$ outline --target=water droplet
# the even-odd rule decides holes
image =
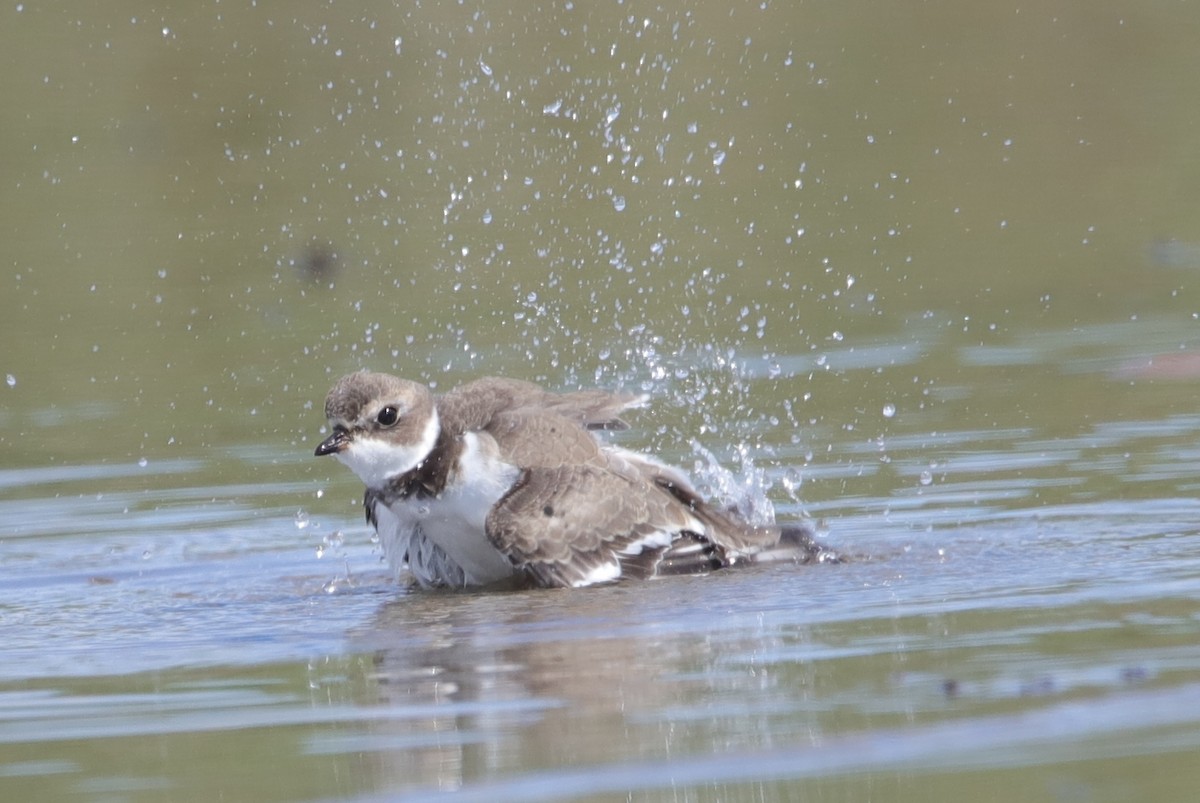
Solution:
[[[781,480],[781,485],[791,500],[795,502],[800,501],[798,497],[798,492],[802,484],[802,475],[800,470],[796,467],[790,467],[786,469]]]
[[[6,374],[6,384],[10,387],[15,387],[17,382],[16,377],[12,374]]]
[[[720,167],[726,159],[726,152],[722,151],[717,151],[713,157],[712,162],[715,167]]]
[[[886,403],[882,409],[882,413],[885,418],[891,418],[895,416],[896,410],[895,405],[891,403]]]
[[[932,484],[933,478],[931,472],[927,470],[925,470],[920,473],[919,478],[919,483],[923,486],[928,486]]]
[[[294,519],[296,528],[299,530],[305,530],[310,524],[308,513],[302,509],[296,512]]]
[[[138,461],[138,467],[144,468],[148,466],[148,461],[146,457],[141,457]]]
[[[624,196],[613,196],[613,205],[615,210],[619,212],[624,211],[626,204],[626,200]]]

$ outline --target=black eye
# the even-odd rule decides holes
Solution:
[[[397,422],[399,415],[395,407],[391,406],[386,406],[378,413],[376,421],[383,426],[392,426]]]

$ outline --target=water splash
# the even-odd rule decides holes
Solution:
[[[741,470],[736,473],[724,467],[713,453],[697,441],[692,440],[690,445],[697,458],[694,463],[693,477],[702,493],[720,506],[735,512],[751,524],[766,525],[775,523],[775,508],[767,493],[773,485],[764,470],[754,465],[749,446],[740,443],[736,451]]]

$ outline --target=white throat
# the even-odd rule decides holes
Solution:
[[[415,443],[398,443],[379,436],[360,437],[353,439],[347,447],[336,455],[338,460],[348,467],[371,489],[381,489],[386,486],[389,480],[418,466],[433,450],[440,432],[440,421],[434,408],[422,432],[421,436]]]

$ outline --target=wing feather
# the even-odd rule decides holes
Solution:
[[[574,465],[599,465],[605,462],[601,452],[601,445],[594,435],[575,422],[553,411],[530,408],[501,412],[494,416],[486,431],[495,439],[502,459],[509,464],[524,467],[539,467],[556,468]]]
[[[487,428],[499,413],[523,410],[538,410],[559,415],[586,429],[626,429],[628,425],[619,418],[619,414],[628,409],[644,406],[647,400],[646,396],[595,390],[586,390],[563,393],[551,393],[532,383],[499,377],[485,377],[458,387],[438,399],[437,404],[445,419],[461,422],[464,431]]]
[[[699,521],[670,497],[637,476],[624,475],[598,464],[527,467],[512,488],[489,513],[484,527],[492,544],[543,585],[564,586],[587,585],[624,576],[643,577],[653,576],[662,557],[684,532],[701,536]]]

